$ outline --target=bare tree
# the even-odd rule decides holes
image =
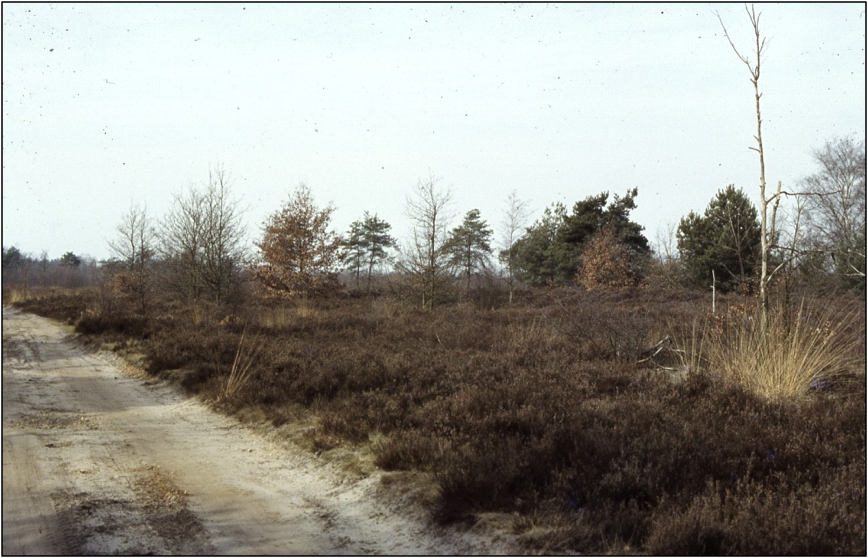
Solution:
[[[452,268],[449,254],[446,248],[449,222],[453,216],[451,212],[452,190],[437,188],[438,179],[430,175],[427,181],[419,180],[412,195],[406,198],[406,213],[413,223],[412,238],[411,243],[403,248],[396,266],[398,270],[408,278],[421,295],[423,308],[432,309],[445,284],[452,279]]]
[[[192,188],[186,193],[176,195],[171,210],[165,217],[159,230],[160,240],[159,248],[164,272],[163,278],[168,288],[183,298],[190,300],[198,299],[204,292],[201,275],[202,246],[204,242],[203,194]]]
[[[150,265],[155,253],[156,234],[146,209],[135,204],[131,204],[130,208],[116,228],[118,234],[116,238],[108,243],[111,252],[124,268],[108,273],[113,289],[136,300],[142,315],[146,314],[149,300],[152,292],[152,281]]]
[[[752,25],[756,42],[754,52],[756,58],[755,62],[740,53],[733,43],[719,14],[717,15],[729,44],[742,62],[748,67],[751,76],[750,80],[754,88],[757,125],[757,133],[755,137],[758,146],[749,148],[758,153],[760,165],[760,196],[761,206],[760,210],[761,230],[761,269],[759,285],[759,292],[761,315],[761,321],[764,332],[768,317],[769,298],[768,293],[768,285],[771,274],[769,270],[769,256],[775,237],[775,220],[781,196],[782,185],[779,180],[776,192],[767,197],[766,193],[767,189],[764,162],[764,155],[762,139],[762,120],[760,106],[761,93],[758,86],[761,70],[761,60],[767,45],[767,40],[760,35],[759,24],[760,14],[756,13],[753,5],[749,8],[745,7]]]
[[[677,238],[678,224],[674,222],[668,222],[658,226],[655,236],[653,255],[648,263],[648,271],[644,280],[650,285],[662,287],[673,287],[682,283],[685,278],[685,272],[682,266],[678,251]]]
[[[141,207],[136,204],[132,204],[116,228],[117,237],[108,243],[111,254],[124,264],[125,268],[130,271],[142,270],[153,257],[155,248],[156,234],[145,207]]]
[[[661,262],[666,264],[674,262],[678,259],[677,236],[678,225],[674,222],[670,221],[658,227],[655,236],[655,252],[657,257]]]
[[[528,202],[519,198],[517,193],[514,189],[507,198],[503,221],[502,250],[500,254],[500,260],[506,267],[509,292],[509,302],[513,302],[515,280],[514,279],[514,254],[512,247],[521,235],[521,231],[526,225],[529,215]]]
[[[160,232],[160,251],[164,261],[168,286],[184,298],[193,300],[204,297],[222,303],[231,294],[237,293],[241,278],[241,271],[245,258],[242,241],[245,233],[237,200],[231,197],[229,176],[221,166],[209,171],[208,181],[202,190],[191,188],[186,194],[176,195],[172,209],[163,221]]]
[[[241,212],[237,200],[230,198],[230,178],[221,166],[209,171],[209,178],[204,202],[205,212],[205,230],[203,249],[204,279],[207,289],[219,303],[229,294],[236,291],[240,283],[242,266],[246,263],[243,243],[245,230],[240,220]]]
[[[805,277],[798,277],[805,274],[797,272],[803,270],[815,255],[815,251],[807,245],[805,232],[806,210],[807,196],[795,196],[795,205],[791,208],[783,207],[780,222],[780,233],[776,243],[777,257],[780,261],[778,267],[782,272],[783,294],[786,308],[788,308],[797,281]]]
[[[806,197],[806,227],[816,249],[823,251],[831,257],[834,271],[845,277],[865,277],[866,165],[865,142],[854,142],[848,137],[825,143],[823,148],[814,152],[814,158],[820,167],[820,171],[800,181],[801,191]]]

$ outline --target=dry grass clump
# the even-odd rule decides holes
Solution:
[[[77,320],[93,305],[96,297],[95,292],[90,289],[35,288],[31,287],[19,301],[8,301],[24,311],[33,313],[69,324],[73,324]],[[10,288],[4,285],[4,297]],[[15,288],[10,290],[15,293]]]
[[[12,284],[4,284],[2,288],[2,296],[4,304],[16,304],[28,300],[34,296],[33,290],[24,285]]]
[[[433,516],[443,522],[470,520],[492,514],[516,517],[514,529],[531,552],[599,552],[776,554],[865,553],[865,414],[864,333],[855,317],[841,328],[815,312],[801,325],[784,321],[771,323],[770,329],[785,327],[778,343],[803,356],[784,360],[783,368],[804,364],[814,373],[801,381],[798,399],[771,397],[723,366],[722,360],[762,356],[772,349],[750,340],[742,317],[689,333],[694,316],[708,313],[709,301],[690,293],[653,293],[637,289],[611,293],[561,289],[525,294],[521,303],[490,309],[472,303],[441,305],[430,313],[384,298],[344,297],[310,300],[310,313],[273,320],[265,304],[241,307],[238,321],[221,322],[217,308],[203,316],[174,306],[155,309],[162,317],[141,342],[151,373],[176,377],[192,392],[223,401],[221,408],[242,416],[253,415],[280,425],[305,417],[304,445],[314,451],[329,451],[343,444],[365,447],[380,468],[434,478],[437,496],[429,499]],[[691,374],[678,384],[637,357],[669,332],[694,341]],[[840,361],[809,357],[835,346]],[[251,344],[244,325],[258,337]]]
[[[694,320],[693,330],[686,342],[682,343],[683,365],[694,372],[719,375],[751,392],[768,399],[794,399],[802,397],[814,390],[822,390],[859,372],[864,373],[864,331],[864,314],[852,310],[842,311],[826,307],[817,311],[805,303],[795,309],[777,308],[769,314],[768,322],[764,329],[757,312],[741,312],[701,324]]]
[[[254,367],[257,363],[261,347],[256,337],[245,346],[245,342],[246,329],[240,336],[237,350],[229,372],[228,376],[222,380],[219,394],[217,399],[217,403],[225,402],[234,398],[244,387],[250,380],[252,375],[255,371]]]

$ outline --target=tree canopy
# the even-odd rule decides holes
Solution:
[[[480,213],[476,208],[466,214],[462,223],[451,231],[445,247],[446,251],[451,255],[451,263],[461,272],[466,282],[466,288],[470,288],[470,280],[472,273],[482,271],[487,267],[492,250],[490,240],[493,233],[486,221],[481,219]]]
[[[693,212],[681,220],[677,233],[678,248],[688,280],[696,286],[711,285],[713,271],[717,287],[723,291],[732,290],[752,277],[758,269],[761,245],[761,233],[757,210],[742,190],[730,185],[717,193],[701,216]]]
[[[60,259],[60,265],[68,267],[79,267],[82,262],[81,258],[72,252],[66,252]]]
[[[269,291],[287,297],[306,296],[334,288],[337,284],[337,269],[341,239],[328,229],[335,208],[330,204],[321,210],[316,207],[309,187],[302,183],[283,207],[264,222],[262,239],[254,244],[260,249],[259,261],[253,268],[254,278]]]
[[[448,224],[451,219],[452,193],[451,188],[441,188],[436,185],[440,180],[432,175],[428,180],[419,180],[412,195],[406,198],[406,213],[412,223],[412,241],[404,247],[396,264],[396,268],[407,280],[409,291],[421,297],[421,308],[432,310],[436,300],[440,298],[452,279],[452,268],[449,252],[445,249],[448,238]]]
[[[818,265],[836,274],[845,288],[865,288],[866,260],[866,154],[864,141],[855,142],[849,138],[842,138],[826,143],[824,147],[813,153],[820,170],[801,181],[801,190],[805,195],[806,225],[809,249],[817,255]]]
[[[356,278],[356,286],[359,287],[361,271],[366,269],[367,285],[369,289],[374,266],[386,260],[388,256],[387,249],[395,247],[396,243],[394,238],[390,235],[391,225],[377,216],[365,211],[363,219],[355,221],[351,224],[349,233],[343,247],[344,261],[348,263],[347,268]]]
[[[531,285],[562,284],[573,281],[582,263],[583,252],[592,238],[606,228],[611,229],[612,238],[625,246],[632,258],[637,260],[650,252],[648,241],[642,233],[643,227],[629,219],[630,211],[636,207],[635,199],[639,191],[635,188],[628,191],[624,197],[614,195],[612,201],[607,204],[609,193],[604,192],[575,203],[570,214],[562,203],[556,203],[546,209],[542,217],[526,230],[526,234],[516,241],[511,248],[513,263],[518,278]]]

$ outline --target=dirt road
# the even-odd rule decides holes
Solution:
[[[2,429],[2,554],[445,554],[510,553],[507,539],[432,527],[415,506],[379,499],[379,474],[357,482],[345,481],[330,465],[309,454],[268,439],[176,392],[173,387],[130,374],[110,355],[84,352],[53,322],[3,306]]]

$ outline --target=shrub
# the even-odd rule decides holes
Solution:
[[[865,553],[865,421],[864,326],[830,307],[827,314],[805,313],[805,326],[775,315],[769,327],[783,346],[814,351],[838,346],[837,357],[795,397],[770,397],[716,364],[752,349],[742,329],[752,325],[741,311],[723,320],[690,322],[710,309],[708,296],[676,291],[555,289],[526,293],[521,302],[491,310],[468,304],[444,305],[425,311],[380,299],[333,297],[312,301],[313,312],[272,319],[266,304],[242,308],[238,320],[219,325],[225,307],[155,305],[150,336],[134,345],[147,353],[150,372],[174,378],[203,397],[217,398],[242,359],[239,353],[257,346],[256,363],[220,409],[281,424],[301,418],[305,423],[304,447],[325,451],[345,443],[369,445],[377,465],[384,469],[423,472],[438,483],[438,495],[428,502],[440,521],[474,520],[479,513],[494,512],[513,516],[519,539],[536,552],[755,553]],[[674,384],[668,375],[632,359],[670,332],[689,350],[681,357],[697,371]],[[259,325],[255,345],[246,335],[244,322]],[[57,299],[56,308],[71,308],[81,303]],[[734,307],[735,296],[722,302]]]

